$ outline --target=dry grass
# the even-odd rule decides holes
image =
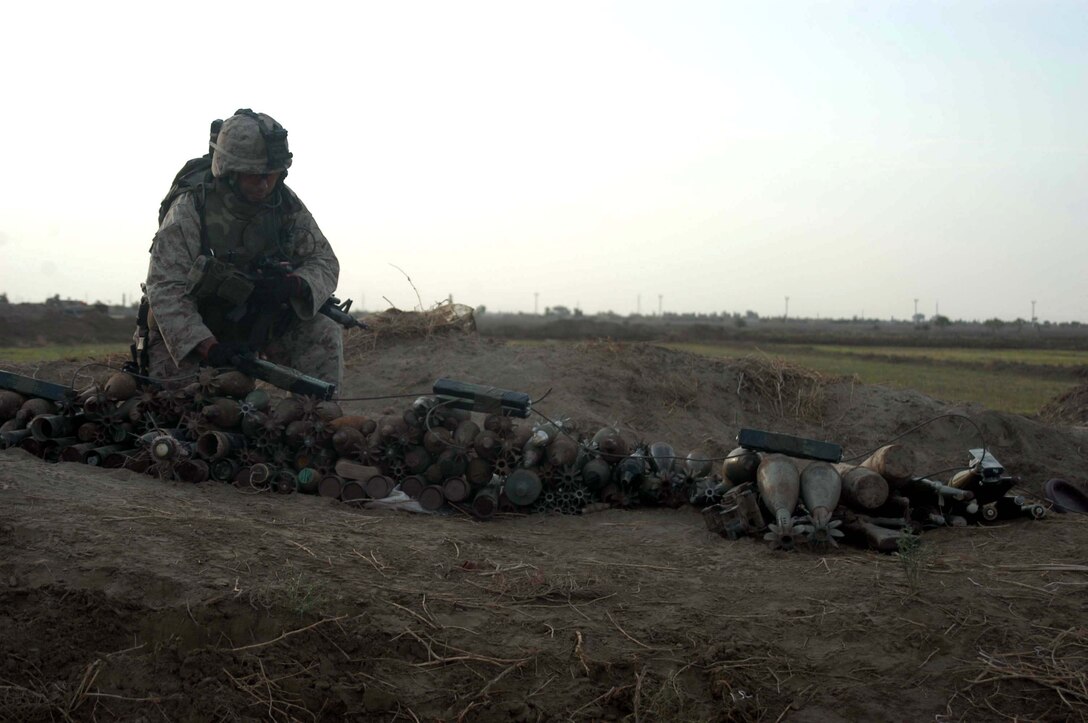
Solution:
[[[394,308],[369,316],[365,320],[370,329],[350,329],[344,336],[344,360],[349,361],[364,357],[384,343],[393,340],[421,338],[450,333],[475,333],[476,327],[473,309],[465,305],[443,302],[426,311],[404,311]]]
[[[730,366],[738,376],[737,394],[742,400],[745,396],[754,397],[757,404],[767,403],[776,414],[783,417],[794,417],[818,422],[822,418],[825,398],[825,388],[836,379],[820,373],[778,358],[765,355],[748,355],[731,363]]]

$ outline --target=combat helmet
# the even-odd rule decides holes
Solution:
[[[223,122],[215,139],[211,144],[213,153],[211,171],[216,178],[233,173],[254,174],[265,174],[290,168],[293,156],[288,149],[287,131],[269,115],[255,112],[249,109],[240,109]]]

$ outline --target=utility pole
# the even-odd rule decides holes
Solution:
[[[662,294],[658,294],[659,304],[658,315],[659,317],[663,316],[662,309],[663,311],[663,303],[662,305],[663,296]]]
[[[534,292],[534,315],[539,315],[538,306],[539,292]]]
[[[917,322],[918,310],[918,306],[919,300],[918,298],[914,298],[914,315],[913,320]]]
[[[789,301],[790,297],[789,296],[785,296],[785,304],[784,321],[788,320],[788,313]]]
[[[1036,316],[1035,312],[1036,300],[1031,300],[1032,311],[1031,314],[1031,323],[1034,324],[1036,323]]]

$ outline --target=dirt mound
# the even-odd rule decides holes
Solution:
[[[424,516],[352,508],[317,497],[248,495],[220,484],[184,485],[122,471],[42,462],[18,450],[0,452],[0,605],[0,719],[7,720],[581,720],[839,720],[1009,717],[1083,720],[1088,709],[1088,641],[1084,628],[1088,519],[1071,515],[1006,525],[926,532],[921,554],[910,560],[850,549],[816,555],[772,553],[758,541],[729,542],[708,533],[697,509],[612,511],[578,517],[510,515],[484,524],[456,515]],[[1047,477],[1081,478],[1086,432],[973,408],[949,407],[924,396],[760,365],[759,360],[717,361],[639,344],[512,345],[451,333],[374,346],[355,355],[342,395],[348,411],[374,411],[427,391],[438,376],[530,392],[542,414],[568,417],[582,427],[617,423],[631,438],[668,441],[679,450],[729,451],[741,425],[837,441],[854,457],[900,435],[930,472],[964,464],[968,447],[986,445],[1032,494]],[[63,379],[59,366],[38,368],[38,377]]]
[[[1059,424],[1088,425],[1088,383],[1084,383],[1060,395],[1045,405],[1040,411],[1040,417]]]

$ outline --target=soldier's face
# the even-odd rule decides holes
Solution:
[[[238,190],[246,200],[252,203],[260,203],[264,201],[270,196],[281,176],[283,171],[277,171],[267,174],[238,174]]]

